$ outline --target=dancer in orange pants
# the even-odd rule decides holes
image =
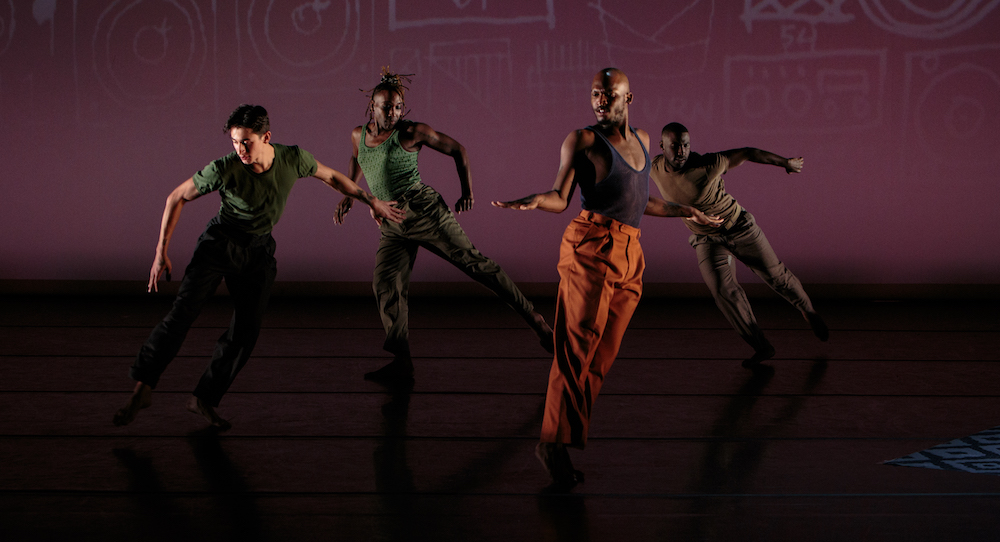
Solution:
[[[639,222],[643,214],[686,217],[708,226],[722,221],[708,217],[690,205],[679,205],[648,196],[650,162],[648,133],[628,125],[628,105],[632,100],[627,77],[619,70],[607,67],[594,77],[590,100],[598,123],[569,134],[562,144],[560,166],[553,190],[506,202],[493,202],[494,206],[522,210],[538,209],[559,213],[567,209],[575,187],[580,186],[583,212],[569,224],[563,236],[559,266],[560,281],[554,337],[556,352],[549,378],[542,432],[535,453],[559,490],[569,488],[583,480],[583,473],[573,468],[566,447],[585,447],[593,403],[618,352],[625,331],[641,295],[644,262],[639,240]]]
[[[582,449],[586,443],[591,409],[605,377],[616,357],[625,331],[641,296],[644,259],[639,240],[639,229],[592,212],[584,211],[567,226],[562,240],[558,269],[560,277],[556,311],[555,341],[557,349],[550,373],[541,437],[542,442],[560,443]]]

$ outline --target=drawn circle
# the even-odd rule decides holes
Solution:
[[[165,32],[160,32],[153,28],[145,27],[137,31],[133,39],[133,49],[138,59],[148,64],[156,64],[165,58],[168,50],[168,41]],[[153,55],[147,53],[150,49],[150,45],[152,45]]]
[[[281,77],[296,80],[306,80],[339,71],[353,59],[360,43],[360,0],[268,0],[262,8],[263,1],[253,0],[247,10],[246,29],[249,40],[257,57],[269,71]]]
[[[203,21],[195,0],[133,0],[129,2],[119,0],[114,2],[105,9],[96,23],[93,40],[93,66],[98,80],[109,95],[126,106],[139,107],[151,107],[175,100],[197,84],[207,60],[207,48]]]
[[[939,9],[928,9],[918,6],[914,0],[859,0],[864,12],[877,26],[894,33],[914,38],[937,39],[947,37],[967,29],[979,22],[1000,3],[1000,0],[954,0]]]
[[[941,64],[940,55],[934,54],[924,55],[919,64],[925,74],[935,73],[939,69]]]
[[[15,20],[15,10],[13,0],[8,0],[7,5],[8,9],[7,17],[0,16],[0,56],[8,49],[12,41],[16,25]]]
[[[771,107],[770,100],[771,96],[768,88],[762,85],[747,85],[741,94],[741,105],[744,113],[748,118],[755,119],[766,118],[770,113]]]
[[[993,156],[997,140],[989,128],[1000,124],[1000,114],[993,105],[1000,102],[1000,76],[983,67],[965,63],[943,71],[930,81],[917,100],[914,113],[915,125],[920,143],[927,155],[941,161],[967,160],[981,163]]]
[[[955,96],[944,112],[945,126],[950,136],[956,139],[969,139],[974,136],[981,130],[986,118],[986,109],[982,101],[970,99],[966,96]]]
[[[802,118],[808,114],[812,104],[812,91],[802,83],[793,83],[786,85],[782,93],[782,103],[784,108],[787,113],[795,117]]]

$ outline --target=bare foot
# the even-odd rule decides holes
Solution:
[[[151,399],[152,387],[141,382],[138,382],[128,402],[113,415],[113,424],[117,426],[123,426],[132,422],[135,418],[139,410],[147,408],[151,405]]]
[[[205,403],[199,397],[192,396],[187,405],[187,409],[191,412],[199,415],[206,419],[211,425],[225,431],[231,427],[231,423],[220,417],[211,406]]]
[[[536,311],[532,311],[531,320],[529,323],[539,339],[541,345],[548,353],[553,354],[554,352],[554,341],[553,330],[545,321],[543,316]]]

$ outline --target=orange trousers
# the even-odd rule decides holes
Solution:
[[[562,239],[558,269],[560,277],[554,330],[555,354],[550,372],[540,441],[583,448],[586,443],[592,407],[608,371],[616,358],[623,336],[641,296],[644,259],[639,240],[639,229],[585,210],[569,224]]]

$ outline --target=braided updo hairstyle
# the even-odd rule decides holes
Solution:
[[[398,74],[390,71],[388,66],[384,66],[381,71],[381,78],[379,83],[374,87],[368,91],[364,91],[369,100],[366,112],[370,121],[373,121],[373,112],[372,108],[374,97],[378,92],[387,91],[397,93],[405,101],[405,91],[409,89],[405,84],[410,82],[410,77],[414,74]]]

